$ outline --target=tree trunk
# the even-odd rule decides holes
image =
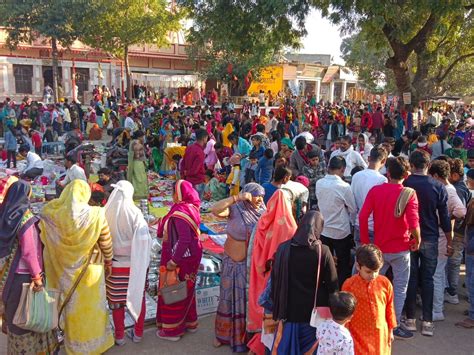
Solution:
[[[411,80],[407,65],[404,61],[398,60],[395,56],[388,59],[386,67],[392,70],[394,74],[395,81],[398,91],[400,98],[398,102],[399,109],[403,109],[407,110],[413,105],[418,105],[418,96],[416,92],[411,84]],[[406,104],[403,101],[403,93],[411,93],[411,104]]]
[[[124,49],[124,59],[125,69],[126,75],[125,73],[126,78],[127,98],[130,99],[132,98],[132,81],[129,63],[129,49],[127,45]]]
[[[57,39],[53,36],[51,40],[52,50],[52,71],[53,99],[54,103],[58,103],[58,84],[59,80],[58,63],[58,56]]]

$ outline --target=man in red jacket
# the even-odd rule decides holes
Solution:
[[[194,188],[196,189],[201,196],[204,190],[205,174],[204,160],[205,158],[204,149],[207,143],[209,136],[207,130],[203,129],[196,130],[196,142],[190,146],[187,147],[181,165],[181,171],[180,171],[182,179],[186,180],[192,183]]]

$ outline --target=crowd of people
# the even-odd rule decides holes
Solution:
[[[470,303],[466,319],[458,321],[457,326],[474,329],[474,199],[474,132],[472,107],[396,110],[391,103],[342,102],[332,104],[289,96],[279,108],[267,108],[254,101],[237,108],[227,100],[218,106],[212,100],[201,105],[186,105],[184,99],[148,98],[119,105],[115,100],[105,99],[98,92],[85,113],[79,103],[39,106],[26,100],[20,106],[5,100],[2,111],[7,168],[15,167],[18,152],[29,163],[18,179],[10,177],[1,180],[0,252],[5,264],[1,287],[5,309],[4,316],[11,353],[47,351],[57,343],[52,335],[25,331],[12,323],[24,282],[32,282],[38,292],[46,284],[61,291],[67,300],[61,319],[67,353],[102,353],[114,344],[125,345],[124,309],[128,309],[136,323],[129,335],[133,342],[140,342],[144,331],[146,274],[151,252],[149,227],[156,225],[162,244],[156,320],[158,338],[174,341],[198,329],[195,292],[196,278],[203,251],[200,239],[200,206],[207,201],[212,215],[227,218],[227,236],[222,257],[220,294],[215,323],[215,347],[228,345],[235,352],[287,354],[390,354],[393,338],[410,339],[417,331],[426,336],[434,336],[434,322],[445,320],[444,302],[459,304],[460,268],[464,262]],[[112,137],[111,146],[128,149],[126,179],[116,177],[108,167],[99,171],[100,196],[74,156],[66,156],[66,178],[58,183],[62,191],[57,199],[48,202],[38,216],[31,215],[28,202],[31,187],[28,181],[42,174],[41,141],[70,131],[79,139],[94,137],[95,129],[106,129]],[[148,198],[148,170],[174,172],[173,205],[167,215],[147,223],[133,200]],[[170,284],[183,286],[179,300],[171,300],[166,291]],[[169,156],[169,147],[186,146],[184,153]],[[106,299],[113,315],[114,331],[108,326]],[[417,295],[421,301],[421,327],[417,326]]]

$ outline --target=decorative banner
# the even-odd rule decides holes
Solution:
[[[411,92],[405,92],[407,93],[403,93],[403,100],[404,104],[410,105],[411,103]]]
[[[270,67],[263,68],[260,74],[260,77],[258,81],[252,81],[251,85],[247,91],[249,96],[256,96],[262,89],[266,95],[270,91],[274,96],[283,89],[283,66],[268,66]]]

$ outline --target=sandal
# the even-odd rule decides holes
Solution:
[[[216,339],[214,339],[213,346],[216,348],[218,348],[222,346],[222,343]]]
[[[462,321],[455,324],[455,326],[460,327],[467,329],[474,329],[474,320],[469,318],[467,318]]]

